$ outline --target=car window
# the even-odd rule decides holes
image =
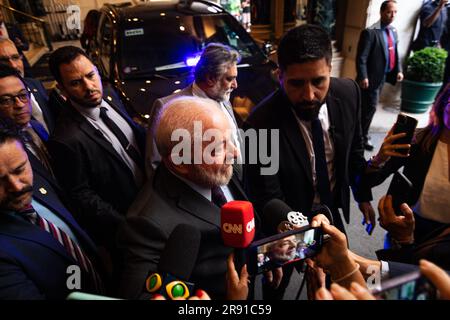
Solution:
[[[110,77],[110,59],[112,52],[112,24],[109,18],[105,16],[105,17],[102,21],[99,32],[98,36],[99,46],[99,63],[103,73],[105,77]]]
[[[135,76],[137,74],[177,74],[187,72],[195,63],[195,59],[209,42],[219,42],[230,46],[238,50],[242,57],[242,63],[256,63],[264,58],[260,50],[252,39],[238,23],[228,15],[169,16],[162,17],[158,15],[144,21],[127,21],[119,37],[121,42],[119,46],[121,51],[119,63],[122,75],[126,78]]]

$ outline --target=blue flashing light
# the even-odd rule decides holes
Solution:
[[[192,67],[196,66],[200,59],[200,55],[196,55],[194,56],[190,56],[186,58],[185,62],[187,66]]]

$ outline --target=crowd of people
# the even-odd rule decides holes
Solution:
[[[272,220],[261,213],[271,199],[280,199],[295,212],[303,212],[312,227],[320,229],[326,237],[318,254],[309,253],[294,236],[270,247],[269,253],[302,261],[308,256],[302,267],[308,282],[308,296],[312,299],[376,299],[368,287],[368,280],[375,272],[383,282],[416,269],[436,285],[442,299],[450,299],[450,278],[444,270],[450,270],[450,215],[449,211],[450,177],[450,85],[444,88],[432,107],[432,117],[427,127],[417,130],[411,144],[395,143],[406,134],[388,132],[376,155],[370,159],[364,158],[364,149],[372,149],[368,131],[380,89],[386,81],[401,81],[403,77],[397,53],[398,35],[390,26],[396,14],[396,1],[388,0],[381,5],[379,25],[362,31],[357,64],[359,77],[355,80],[331,77],[332,44],[328,33],[321,27],[308,24],[293,28],[284,35],[278,46],[279,88],[255,107],[247,119],[238,119],[229,101],[231,92],[237,88],[239,52],[219,43],[207,44],[194,71],[194,82],[180,92],[155,100],[147,129],[133,122],[120,100],[101,79],[98,70],[84,50],[74,46],[66,46],[53,51],[48,66],[58,86],[49,97],[39,81],[26,77],[20,52],[13,41],[0,38],[0,299],[64,299],[73,291],[129,299],[164,299],[161,292],[155,292],[149,284],[149,276],[171,277],[160,264],[178,263],[177,257],[166,257],[172,234],[181,225],[193,226],[201,236],[196,247],[192,234],[181,235],[187,251],[191,255],[189,278],[180,280],[194,284],[197,290],[192,299],[254,299],[254,278],[231,247],[226,246],[221,236],[221,207],[228,202],[238,200],[252,202],[254,209],[255,240],[269,237]],[[349,224],[351,189],[367,225],[375,228],[377,215],[371,204],[371,189],[402,167],[413,186],[408,199],[397,210],[391,205],[397,194],[386,195],[378,201],[379,223],[388,233],[386,247],[377,252],[378,260],[366,259],[349,250],[345,224]],[[264,274],[263,299],[282,299],[296,265],[280,263]],[[271,156],[277,159],[277,170],[272,174],[263,173],[268,164],[262,156],[253,163],[248,144],[247,131],[255,132],[258,147],[270,146]],[[312,207],[326,204],[330,213],[311,215]],[[315,242],[309,236],[303,240],[307,246]],[[267,131],[276,131],[275,139]]]

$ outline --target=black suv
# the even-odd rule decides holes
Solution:
[[[160,97],[166,96],[189,85],[193,80],[193,68],[204,46],[211,42],[219,42],[235,48],[243,57],[238,67],[238,88],[233,92],[231,100],[237,113],[245,118],[251,108],[276,88],[277,84],[274,75],[276,64],[268,59],[263,51],[241,25],[219,5],[205,1],[174,1],[162,1],[135,5],[128,3],[114,5],[108,4],[101,9],[97,32],[89,50],[91,57],[98,67],[103,78],[109,80],[117,90],[128,110],[136,120],[148,118],[154,100]]]

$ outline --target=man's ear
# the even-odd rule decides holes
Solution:
[[[217,81],[218,80],[210,75],[206,75],[206,83],[208,87],[214,87]]]

